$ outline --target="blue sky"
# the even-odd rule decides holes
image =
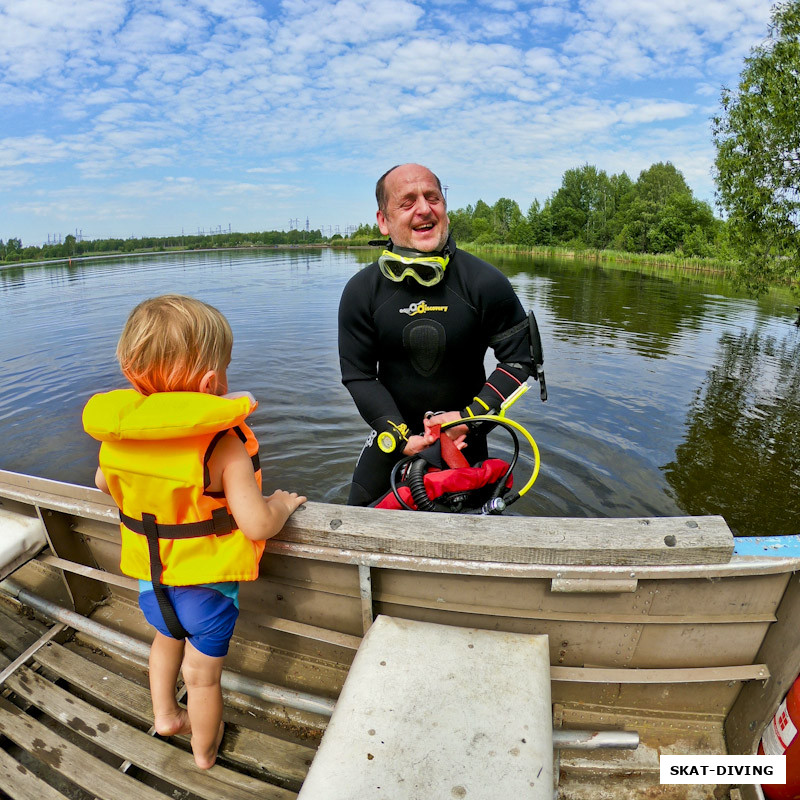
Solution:
[[[525,211],[536,197],[542,201],[559,187],[564,170],[588,163],[613,174],[625,170],[633,178],[656,161],[674,162],[698,197],[713,202],[713,149],[709,124],[723,85],[735,86],[746,54],[766,36],[771,4],[758,0],[493,0],[284,0],[0,0],[0,238],[20,237],[27,246],[78,231],[86,238],[168,235],[220,228],[249,231],[289,228],[290,219],[332,232],[375,219],[374,181],[390,165],[414,160],[431,167],[447,186],[451,209],[509,196]]]

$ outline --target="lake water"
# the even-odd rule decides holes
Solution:
[[[543,338],[549,401],[541,404],[535,385],[509,415],[530,429],[541,450],[541,475],[531,491],[512,508],[518,513],[544,516],[607,517],[720,513],[743,536],[800,533],[800,335],[792,295],[777,291],[757,301],[740,296],[719,280],[598,266],[592,263],[504,257],[493,260],[510,278],[524,306],[535,310]],[[230,390],[249,389],[261,402],[251,420],[260,441],[265,491],[279,487],[302,492],[315,501],[344,503],[354,462],[368,431],[340,380],[336,340],[337,301],[348,278],[375,256],[372,251],[264,250],[177,254],[0,270],[0,431],[0,468],[92,486],[98,444],[82,432],[80,414],[90,394],[125,385],[113,356],[117,339],[130,309],[143,298],[170,292],[190,294],[218,307],[229,319],[236,337],[229,379]],[[518,466],[518,485],[528,479],[530,458]],[[490,439],[501,455],[505,446],[502,433]]]

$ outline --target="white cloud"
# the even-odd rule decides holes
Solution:
[[[650,102],[640,103],[633,107],[626,103],[618,107],[619,119],[624,123],[631,124],[648,123],[685,117],[692,113],[695,107],[686,103],[663,101]]]
[[[153,209],[172,202],[169,219],[189,210],[212,217],[215,202],[243,209],[270,194],[284,202],[328,202],[330,215],[371,208],[370,185],[386,165],[409,159],[444,167],[454,182],[479,194],[513,196],[513,188],[546,196],[556,188],[564,169],[588,162],[613,172],[616,164],[685,159],[687,173],[708,188],[711,157],[707,119],[721,83],[735,81],[744,55],[765,33],[770,5],[762,0],[664,0],[461,1],[455,0],[282,0],[0,0],[0,100],[4,113],[0,169],[27,179],[0,185],[0,237],[16,234],[2,229],[7,220],[24,221],[21,212],[83,215],[112,223],[114,214],[147,224]],[[80,199],[44,201],[73,183]],[[126,204],[146,195],[152,201],[127,210]]]

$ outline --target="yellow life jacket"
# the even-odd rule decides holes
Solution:
[[[227,581],[256,580],[265,542],[253,542],[237,529],[222,492],[208,492],[209,479],[208,461],[217,442],[230,431],[240,437],[251,457],[257,482],[262,485],[258,456],[258,442],[244,421],[257,405],[249,394],[237,397],[223,397],[197,392],[165,392],[144,396],[131,388],[94,395],[83,410],[83,425],[87,433],[101,442],[99,464],[111,494],[120,510],[122,544],[120,569],[128,576],[173,586],[183,586]]]

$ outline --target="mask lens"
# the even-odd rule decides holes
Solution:
[[[413,265],[413,269],[418,279],[422,283],[426,283],[437,280],[441,273],[441,268],[437,269],[435,265],[422,262],[423,263],[418,262]]]

